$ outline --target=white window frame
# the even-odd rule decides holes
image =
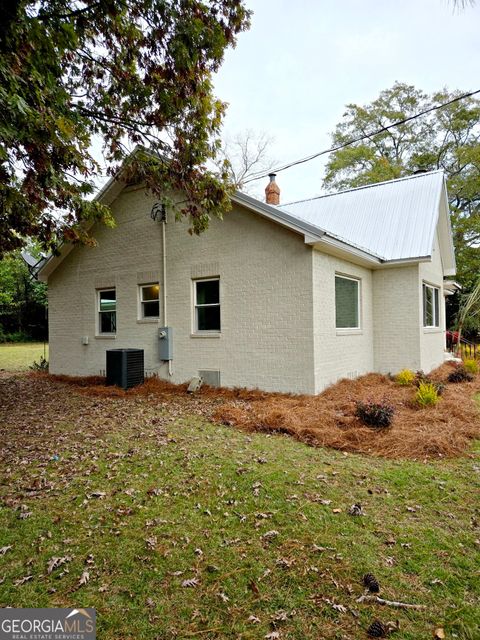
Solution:
[[[220,276],[204,278],[199,278],[192,280],[193,288],[193,333],[199,335],[204,335],[221,334],[221,293]],[[197,309],[205,307],[218,307],[220,312],[220,329],[202,330],[198,329],[198,320]],[[218,281],[219,297],[219,302],[199,305],[197,303],[197,283],[204,282],[210,282],[213,281]]]
[[[143,283],[138,285],[138,320],[145,322],[155,322],[159,320],[161,316],[160,297],[160,286],[159,282],[152,282],[150,283]],[[153,286],[158,287],[158,298],[159,312],[157,316],[145,316],[144,311],[144,302],[155,302],[155,300],[148,301],[143,299],[143,289],[147,287],[151,287]]]
[[[117,304],[118,304],[116,287],[109,287],[107,288],[97,289],[96,293],[97,305],[97,336],[115,336],[117,332],[103,332],[101,326],[101,313],[110,313],[112,312],[102,311],[100,308],[101,293],[111,291],[115,291],[115,330],[117,327]]]
[[[338,327],[337,324],[336,303],[337,305],[336,294],[336,288],[334,282],[334,293],[335,291],[334,300],[335,326],[337,333],[361,332],[362,328],[362,319],[361,296],[361,279],[353,276],[346,275],[342,273],[335,273],[335,283],[337,278],[347,280],[354,281],[357,285],[357,325],[350,327]]]
[[[440,287],[431,284],[427,282],[422,282],[422,322],[424,329],[439,329],[440,327],[441,312],[440,305]],[[432,320],[433,324],[426,324],[426,293],[427,289],[432,290]]]

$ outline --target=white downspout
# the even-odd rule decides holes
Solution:
[[[166,222],[165,218],[162,222],[162,277],[163,281],[162,285],[163,297],[163,318],[164,326],[167,327],[168,326],[167,317],[167,288],[166,265],[166,239],[165,228]],[[168,362],[168,371],[170,378],[173,374],[172,367],[172,362],[170,359]]]

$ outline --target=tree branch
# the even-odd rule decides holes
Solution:
[[[412,604],[395,601],[392,601],[381,598],[379,596],[369,595],[363,595],[356,599],[356,603],[375,603],[379,604],[383,606],[390,606],[395,608],[416,609],[425,609],[427,605]]]

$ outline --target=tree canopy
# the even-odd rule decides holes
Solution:
[[[330,190],[350,188],[412,174],[416,170],[444,169],[446,175],[457,264],[457,278],[467,291],[473,287],[480,271],[480,101],[472,97],[464,99],[373,136],[371,132],[413,115],[430,107],[446,103],[462,93],[443,90],[429,95],[407,84],[396,83],[392,88],[382,91],[377,99],[365,106],[350,104],[332,136],[334,146],[341,145],[354,138],[365,135],[366,139],[332,153],[326,167],[324,186]]]
[[[229,207],[229,175],[207,170],[206,163],[217,155],[219,130],[225,105],[213,96],[211,75],[220,67],[226,47],[235,45],[237,33],[249,27],[249,13],[239,0],[8,0],[2,6],[0,20],[0,255],[24,244],[26,236],[37,237],[46,248],[62,239],[89,242],[88,224],[97,220],[110,221],[108,208],[92,199],[93,179],[101,169],[92,152],[92,142],[101,141],[103,154],[111,175],[117,171],[133,145],[145,145],[149,153],[137,153],[122,176],[126,181],[140,180],[159,197],[171,190],[182,190],[186,196],[180,212],[189,217],[193,232],[205,230],[212,215],[220,216]]]
[[[27,266],[19,250],[11,252],[0,261],[0,342],[7,340],[21,341],[31,338],[42,339],[46,337],[47,332],[46,309],[47,303],[46,284],[39,282],[32,277]],[[39,259],[37,248],[33,246],[28,248]]]

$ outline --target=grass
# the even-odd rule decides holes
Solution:
[[[392,636],[399,640],[430,639],[435,628],[444,626],[447,637],[473,640],[480,637],[478,600],[480,447],[473,449],[467,457],[428,463],[386,460],[310,447],[285,436],[246,433],[210,423],[202,401],[192,397],[166,403],[156,396],[107,398],[82,396],[74,389],[43,376],[18,376],[0,380],[0,437],[6,444],[0,453],[0,547],[10,547],[0,559],[0,606],[93,606],[97,609],[98,635],[102,640],[219,639],[261,639],[276,631],[281,639],[363,639],[372,619],[399,620],[401,629]],[[425,610],[398,610],[355,602],[362,593],[362,575],[371,571],[379,578],[384,598],[425,605]],[[366,515],[354,517],[347,512],[353,503],[361,503]],[[62,558],[65,563],[48,573],[51,558]]]
[[[28,370],[29,366],[35,361],[39,361],[44,354],[44,343],[16,343],[0,344],[0,370],[13,371],[17,371]],[[46,345],[46,358],[48,361],[48,345]]]

